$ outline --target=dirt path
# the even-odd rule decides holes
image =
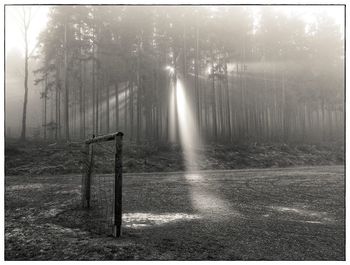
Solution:
[[[210,171],[185,173],[180,172],[166,173],[124,174],[124,195],[123,236],[120,240],[93,233],[82,226],[76,216],[74,208],[80,201],[80,176],[6,176],[5,241],[5,256],[7,260],[45,260],[78,259],[83,260],[100,259],[183,260],[214,259],[221,260],[344,260],[344,168],[339,166],[313,167],[254,170]]]

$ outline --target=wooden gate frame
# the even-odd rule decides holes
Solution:
[[[113,236],[116,237],[120,237],[121,233],[122,217],[122,144],[123,132],[117,132],[111,134],[95,137],[85,140],[85,144],[84,149],[85,156],[84,160],[85,169],[83,173],[82,194],[82,202],[83,208],[90,208],[91,188],[91,175],[93,167],[93,146],[90,144],[101,142],[110,141],[115,140],[115,164],[114,171],[115,175],[114,190],[114,213]]]

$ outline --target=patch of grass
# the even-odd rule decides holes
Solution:
[[[202,159],[198,163],[198,167],[203,170],[214,169],[262,168],[273,167],[282,167],[312,165],[335,165],[344,163],[344,155],[342,146],[337,147],[332,144],[312,145],[300,144],[290,145],[278,143],[249,143],[227,145],[209,144],[201,147],[198,152]],[[28,172],[35,174],[55,174],[80,173],[82,169],[82,147],[78,145],[59,144],[53,145],[46,145],[42,143],[21,143],[11,142],[6,144],[5,155],[5,171],[7,175],[19,175]],[[147,142],[139,144],[125,140],[123,150],[123,171],[128,172],[153,172],[160,171],[164,172],[184,170],[183,152],[180,146],[153,142]],[[95,150],[96,158],[96,172],[107,173],[113,172],[113,147],[107,145],[103,147],[96,146]]]

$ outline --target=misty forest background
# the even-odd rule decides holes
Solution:
[[[37,48],[31,55],[27,49],[24,58],[17,52],[8,52],[6,60],[6,94],[15,85],[23,87],[25,72],[24,62],[27,61],[29,100],[41,105],[41,111],[35,115],[34,120],[41,119],[39,127],[25,120],[27,109],[18,104],[11,105],[11,98],[6,97],[7,109],[12,107],[18,118],[18,126],[10,125],[13,117],[6,115],[6,138],[12,138],[44,140],[49,143],[77,141],[96,135],[120,131],[124,132],[126,140],[139,146],[150,141],[158,145],[170,143],[170,121],[169,101],[173,77],[169,70],[173,69],[184,84],[200,135],[206,144],[229,145],[244,143],[255,144],[277,143],[286,145],[301,144],[342,146],[344,135],[344,38],[339,25],[325,13],[317,16],[314,22],[306,22],[299,16],[288,16],[270,7],[261,7],[259,12],[254,12],[247,6],[223,6],[217,7],[191,6],[56,6],[50,8],[49,17],[46,28],[39,36]],[[20,93],[23,99],[24,88]]]
[[[5,108],[4,255],[7,260],[345,260],[344,94],[345,90],[344,25],[340,25],[345,5],[328,10],[331,6],[103,6],[30,6],[6,5],[5,10],[6,21]],[[116,131],[123,131],[122,154],[118,140],[84,144],[86,139]],[[117,240],[111,236],[113,228],[122,224],[121,237]],[[18,22],[18,31],[7,21]],[[39,28],[43,28],[34,45]],[[40,18],[48,13],[48,21]]]

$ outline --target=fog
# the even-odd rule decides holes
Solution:
[[[53,141],[60,139],[79,139],[88,135],[106,133],[115,130],[123,130],[130,139],[155,139],[174,142],[174,131],[178,131],[172,103],[178,99],[176,93],[172,93],[172,78],[166,69],[173,68],[186,89],[188,109],[193,110],[192,117],[205,141],[231,141],[244,137],[267,140],[274,138],[285,141],[293,134],[293,138],[315,140],[342,138],[343,118],[344,6],[167,6],[51,6],[6,6],[6,131],[8,137],[19,137],[22,126],[24,91],[24,66],[25,50],[22,20],[26,19],[30,22],[27,32],[28,68],[28,103],[26,123],[29,137],[49,138]]]
[[[23,85],[24,81],[24,70],[23,72],[24,59],[19,50],[14,48],[8,52],[6,56],[6,74],[5,78],[6,82],[5,87],[5,115],[6,133],[8,137],[19,137],[21,128],[21,124],[23,107],[24,89]],[[27,121],[29,132],[32,135],[36,130],[41,129],[42,121],[41,122],[42,108],[42,101],[40,97],[40,93],[42,89],[41,86],[34,85],[34,76],[32,72],[36,65],[31,64],[29,78],[28,112]]]

